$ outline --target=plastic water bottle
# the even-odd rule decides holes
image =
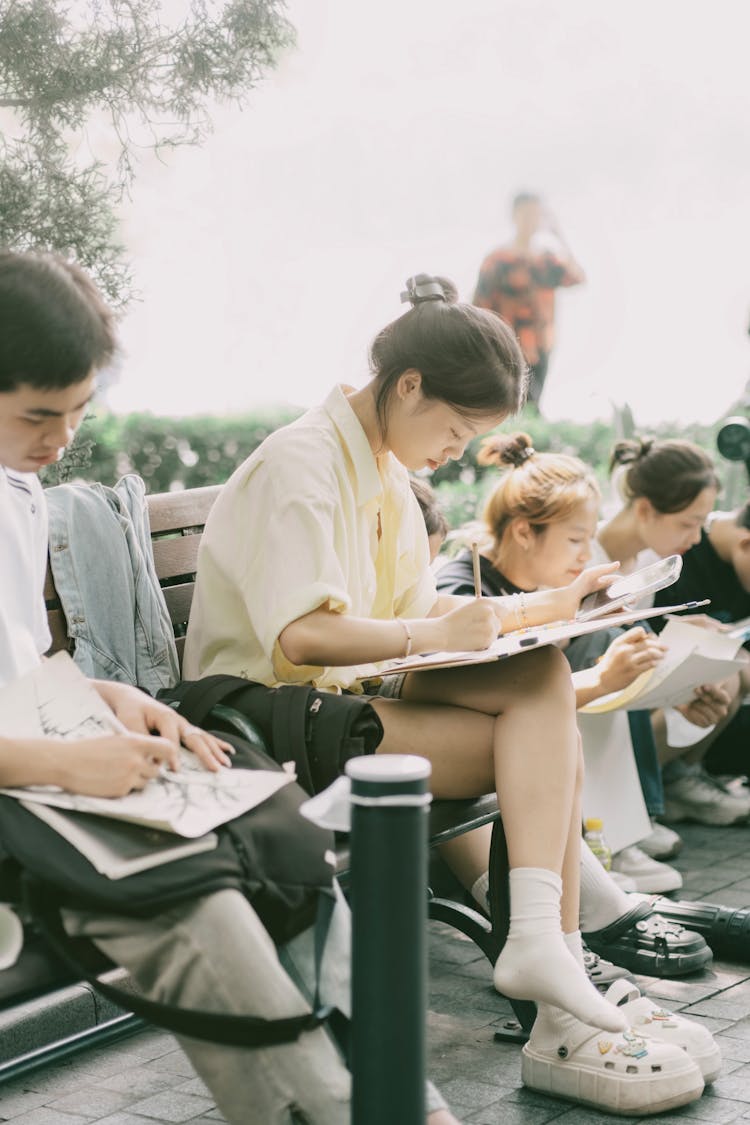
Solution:
[[[601,819],[592,817],[584,820],[584,840],[606,871],[610,871],[612,864],[612,852],[603,832],[603,823]]]

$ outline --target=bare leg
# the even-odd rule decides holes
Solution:
[[[437,797],[467,797],[496,789],[506,834],[511,868],[511,932],[495,971],[497,985],[509,995],[555,1003],[587,1022],[614,1031],[624,1027],[624,1018],[601,998],[564,944],[560,922],[561,875],[565,864],[569,871],[577,865],[580,840],[580,746],[575,717],[575,704],[568,664],[560,652],[551,646],[501,663],[435,671],[409,676],[401,700],[373,699],[385,729],[380,751],[421,753],[433,763],[432,788]],[[574,931],[578,929],[578,872],[574,870],[563,900],[563,916]]]

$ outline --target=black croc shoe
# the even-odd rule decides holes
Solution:
[[[628,970],[612,963],[590,950],[584,943],[583,948],[583,956],[584,966],[590,981],[600,989],[605,990],[616,980],[621,979],[633,981],[633,976]]]
[[[673,901],[659,897],[653,900],[653,909],[668,920],[688,927],[703,936],[715,954],[730,960],[736,960],[746,963],[750,962],[750,910],[709,903],[677,900]]]
[[[597,954],[635,973],[668,978],[683,976],[702,968],[711,962],[713,953],[702,936],[655,912],[651,901],[642,901],[610,925],[596,932],[583,935],[587,946]]]

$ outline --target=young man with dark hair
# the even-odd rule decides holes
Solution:
[[[0,257],[0,686],[36,668],[50,644],[42,592],[47,558],[46,506],[36,471],[57,459],[72,439],[95,389],[97,373],[111,361],[115,348],[112,317],[89,278],[79,268],[55,256],[1,252]],[[273,1019],[299,1015],[310,1010],[304,992],[312,983],[312,933],[308,930],[278,952],[249,902],[236,890],[221,890],[146,919],[67,913],[68,929],[93,939],[112,960],[126,967],[147,995],[188,1008]],[[128,730],[126,734],[67,741],[50,738],[18,740],[0,737],[0,786],[55,784],[73,792],[115,797],[143,787],[164,766],[177,769],[180,744],[193,751],[208,770],[229,762],[227,744],[198,729],[164,705],[128,685],[93,680],[97,690]],[[303,1119],[313,1125],[350,1125],[350,1082],[348,1072],[327,1032],[319,1027],[292,1043],[253,1051],[182,1038],[181,1044],[232,1125],[283,1125]],[[326,1000],[348,1010],[349,933],[347,908],[340,901],[332,920],[320,978]],[[437,1093],[428,1088],[429,1125],[456,1125]],[[300,989],[281,965],[280,955]]]

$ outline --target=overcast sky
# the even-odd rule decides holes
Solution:
[[[676,0],[567,0],[377,0],[292,0],[289,10],[299,44],[244,108],[218,107],[214,134],[203,148],[172,153],[166,163],[145,159],[123,225],[144,303],[134,306],[122,328],[128,357],[110,401],[113,408],[181,412],[247,410],[271,401],[308,405],[321,399],[334,381],[365,382],[367,341],[401,310],[397,299],[405,277],[421,270],[446,273],[470,298],[481,257],[508,234],[508,199],[521,187],[543,193],[589,277],[585,287],[559,294],[557,342],[543,408],[550,417],[608,417],[611,402],[630,402],[638,421],[713,419],[741,392],[750,374],[750,142],[750,5],[720,0],[709,7]]]

